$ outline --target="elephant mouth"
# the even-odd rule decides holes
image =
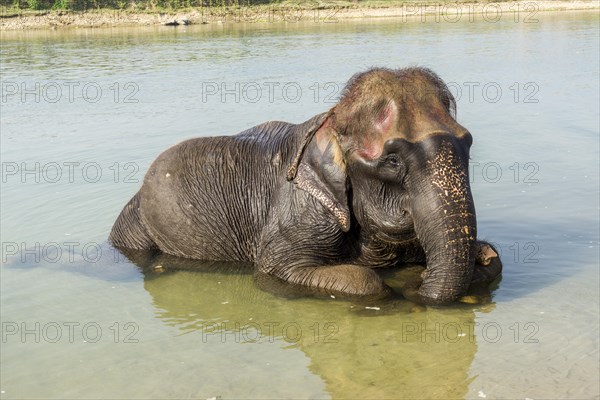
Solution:
[[[380,242],[387,244],[394,245],[404,245],[418,240],[414,232],[409,234],[405,233],[401,234],[390,234],[380,230],[375,233],[375,239]]]

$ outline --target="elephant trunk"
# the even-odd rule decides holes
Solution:
[[[417,192],[414,196],[413,217],[417,236],[425,252],[427,267],[423,281],[418,293],[423,302],[430,304],[444,304],[452,302],[467,291],[474,270],[476,237],[476,219],[473,200],[469,185],[468,168],[457,155],[451,145],[446,142],[438,150],[433,158],[429,160],[423,176],[413,186]]]

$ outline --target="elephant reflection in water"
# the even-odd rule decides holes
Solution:
[[[270,282],[257,282],[248,266],[238,263],[202,262],[160,254],[128,252],[127,257],[135,262],[144,274],[144,287],[151,296],[159,318],[184,332],[197,334],[199,344],[211,339],[251,343],[257,341],[284,341],[305,353],[311,359],[309,370],[322,378],[332,398],[460,398],[466,395],[471,380],[468,373],[478,347],[473,332],[475,316],[474,310],[485,311],[495,307],[489,300],[488,284],[472,288],[470,295],[488,303],[484,305],[464,305],[443,309],[421,306],[400,297],[365,303],[323,300],[307,298],[301,293],[289,292],[286,300],[271,293],[281,289],[259,290],[255,284],[264,285]],[[390,270],[382,277],[394,290],[419,277],[423,267],[413,266],[407,268]]]

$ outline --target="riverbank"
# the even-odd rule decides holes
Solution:
[[[149,10],[139,11],[128,9],[121,10],[105,9],[81,11],[70,11],[60,10],[40,11],[5,9],[0,11],[0,31],[30,29],[54,29],[68,27],[106,27],[140,25],[168,25],[172,26],[198,24],[249,22],[288,22],[309,21],[331,23],[346,19],[391,17],[400,18],[404,21],[419,19],[425,22],[457,22],[461,20],[473,21],[477,18],[493,23],[507,18],[518,21],[535,22],[539,12],[578,10],[600,10],[600,2],[596,0],[558,1],[506,1],[498,2],[416,1],[369,1],[363,2],[299,0],[296,1],[272,4],[247,6],[241,5],[186,8],[178,10]]]

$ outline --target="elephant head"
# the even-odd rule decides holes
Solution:
[[[468,289],[474,266],[476,237],[476,216],[468,176],[469,151],[472,141],[471,134],[454,119],[455,100],[442,80],[431,71],[421,68],[410,68],[401,70],[375,69],[355,75],[346,86],[338,104],[319,120],[319,125],[307,135],[288,177],[321,201],[336,217],[342,230],[360,229],[362,240],[400,247],[417,240],[425,254],[427,267],[423,283],[418,292],[425,303],[442,304],[454,301]]]

